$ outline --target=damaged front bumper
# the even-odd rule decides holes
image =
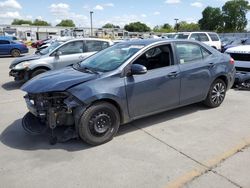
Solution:
[[[19,70],[11,69],[9,73],[9,77],[10,76],[14,77],[14,80],[17,81],[27,81],[29,78],[29,71],[25,69],[21,70]]]
[[[53,92],[55,93],[33,94],[28,94],[24,97],[26,101],[27,107],[29,111],[23,118],[22,124],[24,129],[30,134],[35,135],[42,134],[46,132],[47,130],[51,130],[51,135],[53,138],[53,131],[56,127],[61,126],[65,126],[70,128],[73,130],[77,130],[76,127],[80,118],[82,111],[84,108],[84,104],[73,96],[65,92],[57,92],[59,93]]]
[[[237,71],[236,73],[234,85],[234,88],[236,88],[244,90],[250,90],[250,72],[241,71]]]

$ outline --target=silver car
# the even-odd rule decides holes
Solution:
[[[85,38],[80,39],[76,39],[70,40],[64,43],[60,42],[55,42],[47,48],[42,50],[35,54],[18,58],[13,61],[10,66],[10,70],[9,75],[12,76],[17,80],[26,81],[36,76],[37,75],[50,70],[53,70],[72,65],[79,62],[95,53],[104,49],[114,44],[109,40],[101,39]]]

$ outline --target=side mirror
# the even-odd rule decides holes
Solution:
[[[62,53],[61,51],[60,51],[56,51],[55,56],[57,57],[63,54]]]
[[[132,64],[131,67],[131,74],[134,75],[138,75],[147,73],[147,68],[145,66],[138,64]]]

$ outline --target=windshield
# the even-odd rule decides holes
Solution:
[[[182,34],[176,34],[175,37],[177,39],[187,39],[189,35],[190,34],[184,34],[180,33]]]
[[[61,42],[55,41],[57,42],[53,42],[50,46],[46,48],[41,50],[39,53],[43,55],[47,54],[53,50],[61,44],[63,43]]]
[[[137,52],[145,46],[143,45],[134,45],[130,43],[119,43],[117,44],[97,53],[94,55],[88,58],[80,63],[77,69],[82,69],[86,68],[101,72],[106,72],[114,70],[120,66]]]

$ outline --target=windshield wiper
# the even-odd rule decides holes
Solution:
[[[99,74],[98,71],[94,70],[93,68],[87,67],[84,67],[80,68],[87,72],[90,73],[95,74]]]

